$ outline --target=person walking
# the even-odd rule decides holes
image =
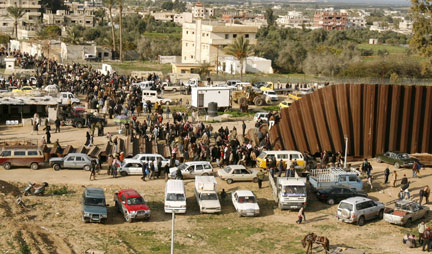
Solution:
[[[96,180],[96,166],[94,161],[92,161],[90,167],[90,180],[91,182],[93,177],[93,180]]]
[[[423,240],[422,252],[423,251],[425,251],[425,247],[427,246],[427,250],[429,253],[430,249],[430,243],[432,236],[429,225],[424,232],[423,235],[424,242]]]
[[[390,171],[388,167],[387,167],[384,172],[385,179],[384,184],[387,184],[389,179]]]
[[[421,206],[424,197],[425,195],[424,189],[420,189],[419,194],[419,203]]]
[[[113,178],[117,178],[117,170],[120,165],[120,162],[118,158],[118,156],[117,154],[113,162],[112,172]]]
[[[301,224],[303,220],[305,223],[306,221],[306,219],[304,211],[304,204],[303,204],[300,209],[298,213],[298,220],[296,222],[297,224]]]
[[[397,173],[394,169],[393,176],[393,187],[396,187],[396,183],[398,179],[397,177]]]
[[[112,173],[112,167],[113,161],[114,159],[112,155],[110,154],[108,157],[107,161],[108,167],[107,171],[107,175],[111,175]]]
[[[424,204],[428,204],[429,202],[430,190],[429,186],[427,186],[424,188],[424,192],[426,203]]]
[[[259,169],[261,170],[257,173],[258,185],[259,189],[263,188],[262,187],[262,182],[264,181],[265,175],[263,171],[263,169]]]
[[[169,120],[170,115],[171,111],[169,107],[170,106],[167,106],[166,111],[166,119]]]
[[[51,128],[48,122],[48,119],[46,122],[46,125],[44,129],[46,134],[46,142],[47,144],[51,144],[51,139],[50,141],[51,136],[50,131]]]
[[[146,181],[145,178],[146,176],[147,164],[148,163],[144,162],[142,164],[141,170],[142,168],[142,175],[141,179],[144,181]]]
[[[370,189],[373,190],[372,177],[372,175],[368,175],[368,179],[367,179],[369,186],[370,184]]]
[[[242,121],[242,131],[243,137],[245,137],[246,127],[246,125],[244,121]]]
[[[419,244],[422,245],[423,243],[424,235],[423,235],[426,229],[426,226],[424,221],[423,221],[417,226],[419,235],[418,237],[419,239]]]
[[[55,121],[55,133],[60,133],[60,128],[61,122],[59,118],[57,117]]]

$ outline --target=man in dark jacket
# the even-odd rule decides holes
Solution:
[[[385,179],[384,184],[387,184],[388,182],[389,177],[390,173],[390,171],[388,167],[387,167],[384,172]]]

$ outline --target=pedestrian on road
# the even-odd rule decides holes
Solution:
[[[259,189],[263,188],[262,187],[262,183],[265,177],[265,175],[263,171],[263,169],[259,169],[261,170],[257,173],[258,185]]]
[[[226,194],[225,189],[222,189],[221,194],[221,200],[224,201],[225,201],[225,200],[227,196],[227,192]]]
[[[432,236],[429,225],[424,232],[423,236],[424,240],[423,243],[422,251],[425,251],[425,247],[427,246],[427,250],[429,253],[430,249],[430,243]]]
[[[60,133],[60,128],[61,122],[59,118],[57,117],[55,121],[55,125],[56,129],[55,128],[55,133],[58,133],[56,132]]]
[[[429,186],[427,186],[424,188],[426,204],[430,203],[429,202],[430,190]]]
[[[245,137],[246,125],[244,121],[242,121],[242,131],[243,137]]]
[[[419,225],[418,223],[418,228],[419,238],[418,236],[419,240],[419,244],[422,245],[423,243],[424,236],[423,235],[426,229],[426,226],[424,221],[422,221]]]
[[[396,183],[398,178],[397,177],[397,173],[394,169],[393,176],[393,187],[396,187]]]
[[[46,125],[44,129],[46,132],[45,131],[46,135],[46,140],[47,144],[51,144],[51,139],[50,141],[51,136],[50,131],[51,128],[48,122],[48,119],[46,122]]]
[[[95,179],[96,181],[96,166],[94,161],[92,161],[90,167],[90,181],[92,181],[92,176],[94,181]]]
[[[107,165],[108,163],[107,175],[111,175],[112,173],[112,167],[114,166],[112,166],[114,159],[112,155],[111,154],[108,156]]]
[[[305,223],[306,221],[306,219],[304,211],[304,204],[303,204],[300,209],[298,213],[298,220],[296,222],[297,224],[301,224],[303,220]]]
[[[385,178],[384,184],[387,184],[388,182],[389,177],[390,173],[390,171],[388,167],[387,167],[384,172]]]
[[[370,185],[370,189],[373,190],[372,177],[372,175],[368,175],[368,184]]]
[[[147,163],[143,162],[142,165],[142,175],[141,179],[144,181],[146,181],[145,179],[146,175]]]
[[[419,194],[419,203],[421,206],[424,196],[425,198],[425,193],[424,189],[420,189]]]

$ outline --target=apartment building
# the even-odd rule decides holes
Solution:
[[[10,17],[7,11],[8,7],[16,6],[20,8],[24,9],[25,13],[23,17],[18,21],[18,36],[19,38],[21,33],[23,39],[27,39],[35,36],[36,26],[41,15],[40,11],[41,5],[39,4],[39,0],[0,0],[0,32],[6,33],[12,35],[14,32],[14,19]]]
[[[87,27],[95,27],[95,19],[94,12],[99,8],[96,2],[86,2],[82,3],[76,2],[71,2],[65,1],[65,4],[68,8],[68,10],[58,10],[54,14],[50,10],[43,14],[43,23],[46,25],[71,26],[76,25],[81,25]]]
[[[205,63],[216,64],[221,58],[225,56],[224,49],[227,45],[232,44],[237,37],[244,36],[244,38],[248,39],[252,45],[256,44],[256,34],[258,30],[258,27],[233,24],[229,24],[221,22],[211,21],[206,21],[198,19],[193,23],[184,23],[182,30],[182,63],[198,64]]]
[[[214,10],[214,8],[207,8],[198,0],[196,4],[192,7],[192,14],[194,18],[199,18],[206,19],[211,17],[215,15]]]
[[[307,28],[312,26],[312,24],[311,19],[304,16],[302,12],[294,11],[289,11],[287,16],[279,16],[279,17],[276,21],[279,26],[284,27],[297,28],[301,28],[305,27]]]
[[[345,30],[347,26],[348,22],[348,14],[344,12],[332,11],[315,11],[313,25],[316,28],[321,28],[325,30]]]

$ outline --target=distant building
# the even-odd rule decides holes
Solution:
[[[366,18],[361,16],[352,16],[348,18],[348,26],[354,28],[366,28],[367,26]]]
[[[153,16],[155,20],[166,22],[172,22],[174,21],[175,13],[173,12],[153,12],[152,11],[151,16]]]
[[[184,12],[182,13],[178,13],[174,15],[174,23],[181,25],[184,23],[191,23],[193,21],[193,17],[192,13],[188,12]]]
[[[302,12],[294,11],[289,11],[287,16],[279,16],[279,17],[276,21],[277,24],[282,27],[299,28],[300,28],[307,27],[305,28],[311,27],[312,23],[310,19],[304,16],[303,16]]]
[[[372,38],[369,39],[369,43],[370,45],[374,45],[378,44],[378,39]]]
[[[321,28],[325,30],[345,30],[347,26],[348,20],[348,14],[335,11],[317,11],[314,15],[314,19],[313,26],[316,28]]]
[[[24,9],[25,13],[23,17],[18,20],[18,39],[29,39],[36,36],[36,28],[38,24],[41,15],[40,10],[41,6],[38,0],[2,0],[0,3],[0,32],[5,33],[12,35],[14,32],[14,19],[10,17],[7,11],[7,8],[16,6],[20,8]]]
[[[194,18],[201,18],[206,19],[214,16],[214,8],[207,8],[198,0],[196,4],[192,7],[192,14]]]
[[[84,3],[77,2],[73,2],[65,1],[65,6],[67,6],[69,10],[57,10],[55,14],[48,10],[47,13],[43,13],[43,24],[48,25],[67,26],[80,25],[86,27],[95,27],[95,19],[94,12],[101,7],[99,7],[99,1],[84,2]]]
[[[403,19],[403,20],[399,22],[399,29],[400,30],[396,31],[404,34],[412,34],[413,24],[412,20]]]
[[[266,58],[257,57],[251,56],[253,57],[247,57],[243,64],[243,73],[257,73],[272,74],[273,72],[272,64],[271,60],[265,59]],[[240,74],[241,65],[239,60],[232,56],[226,56],[222,61],[222,65],[218,68],[222,71],[229,74]]]

